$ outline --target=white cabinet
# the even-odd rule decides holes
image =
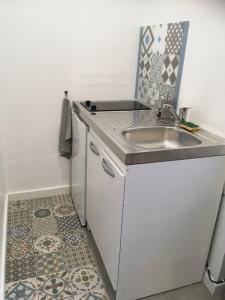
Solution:
[[[116,300],[133,300],[166,291],[202,281],[214,227],[219,207],[225,176],[225,160],[223,156],[193,159],[145,164],[129,166],[126,178],[123,217],[120,259],[119,278]]]
[[[89,132],[88,138],[87,163],[87,220],[106,268],[114,289],[117,289],[120,246],[121,230],[124,189],[125,176],[122,171],[106,152],[99,143],[96,137]]]
[[[125,166],[121,163],[104,143],[94,134],[88,133],[87,174],[87,219],[102,258],[114,289],[116,290],[116,300],[132,300],[141,298],[198,282],[202,280],[221,197],[225,174],[225,156],[211,157]]]

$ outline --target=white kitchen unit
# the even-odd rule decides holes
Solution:
[[[73,141],[72,150],[73,148],[72,157],[72,198],[78,214],[78,216],[82,225],[86,225],[86,160],[87,138],[87,126],[73,110],[72,117],[72,123]]]
[[[220,202],[225,176],[225,157],[221,156],[162,162],[132,165],[124,166],[102,141],[91,131],[88,135],[87,178],[87,220],[116,293],[116,300],[133,300],[198,282],[202,280]]]

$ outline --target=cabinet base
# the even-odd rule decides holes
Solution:
[[[210,280],[207,272],[205,272],[203,280],[203,282],[213,296],[220,295],[224,293],[225,293],[225,282],[220,284],[216,284],[214,283]]]

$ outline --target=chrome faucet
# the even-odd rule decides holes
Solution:
[[[171,104],[166,103],[164,104],[163,105],[163,109],[166,109],[164,110],[168,109],[174,118],[175,118],[180,124],[181,120],[177,113],[175,109]]]
[[[175,119],[175,121],[179,122],[177,123],[181,123],[182,120],[181,119],[177,113],[175,109],[170,103],[171,103],[169,99],[169,92],[167,92],[166,97],[167,98],[161,97],[161,101],[159,102],[159,106],[157,110],[157,115],[160,119],[161,118],[163,114],[164,116],[168,114],[165,113],[169,111],[170,113]]]

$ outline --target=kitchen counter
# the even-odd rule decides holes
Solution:
[[[126,165],[130,165],[166,161],[180,160],[225,155],[225,140],[205,130],[201,130],[192,134],[201,141],[201,144],[193,146],[183,147],[171,149],[143,149],[130,143],[124,139],[121,132],[129,128],[150,127],[161,126],[176,127],[177,125],[171,120],[157,118],[155,110],[139,111],[117,111],[90,113],[78,102],[73,102],[73,108],[85,123],[96,132],[96,133],[118,158]]]

